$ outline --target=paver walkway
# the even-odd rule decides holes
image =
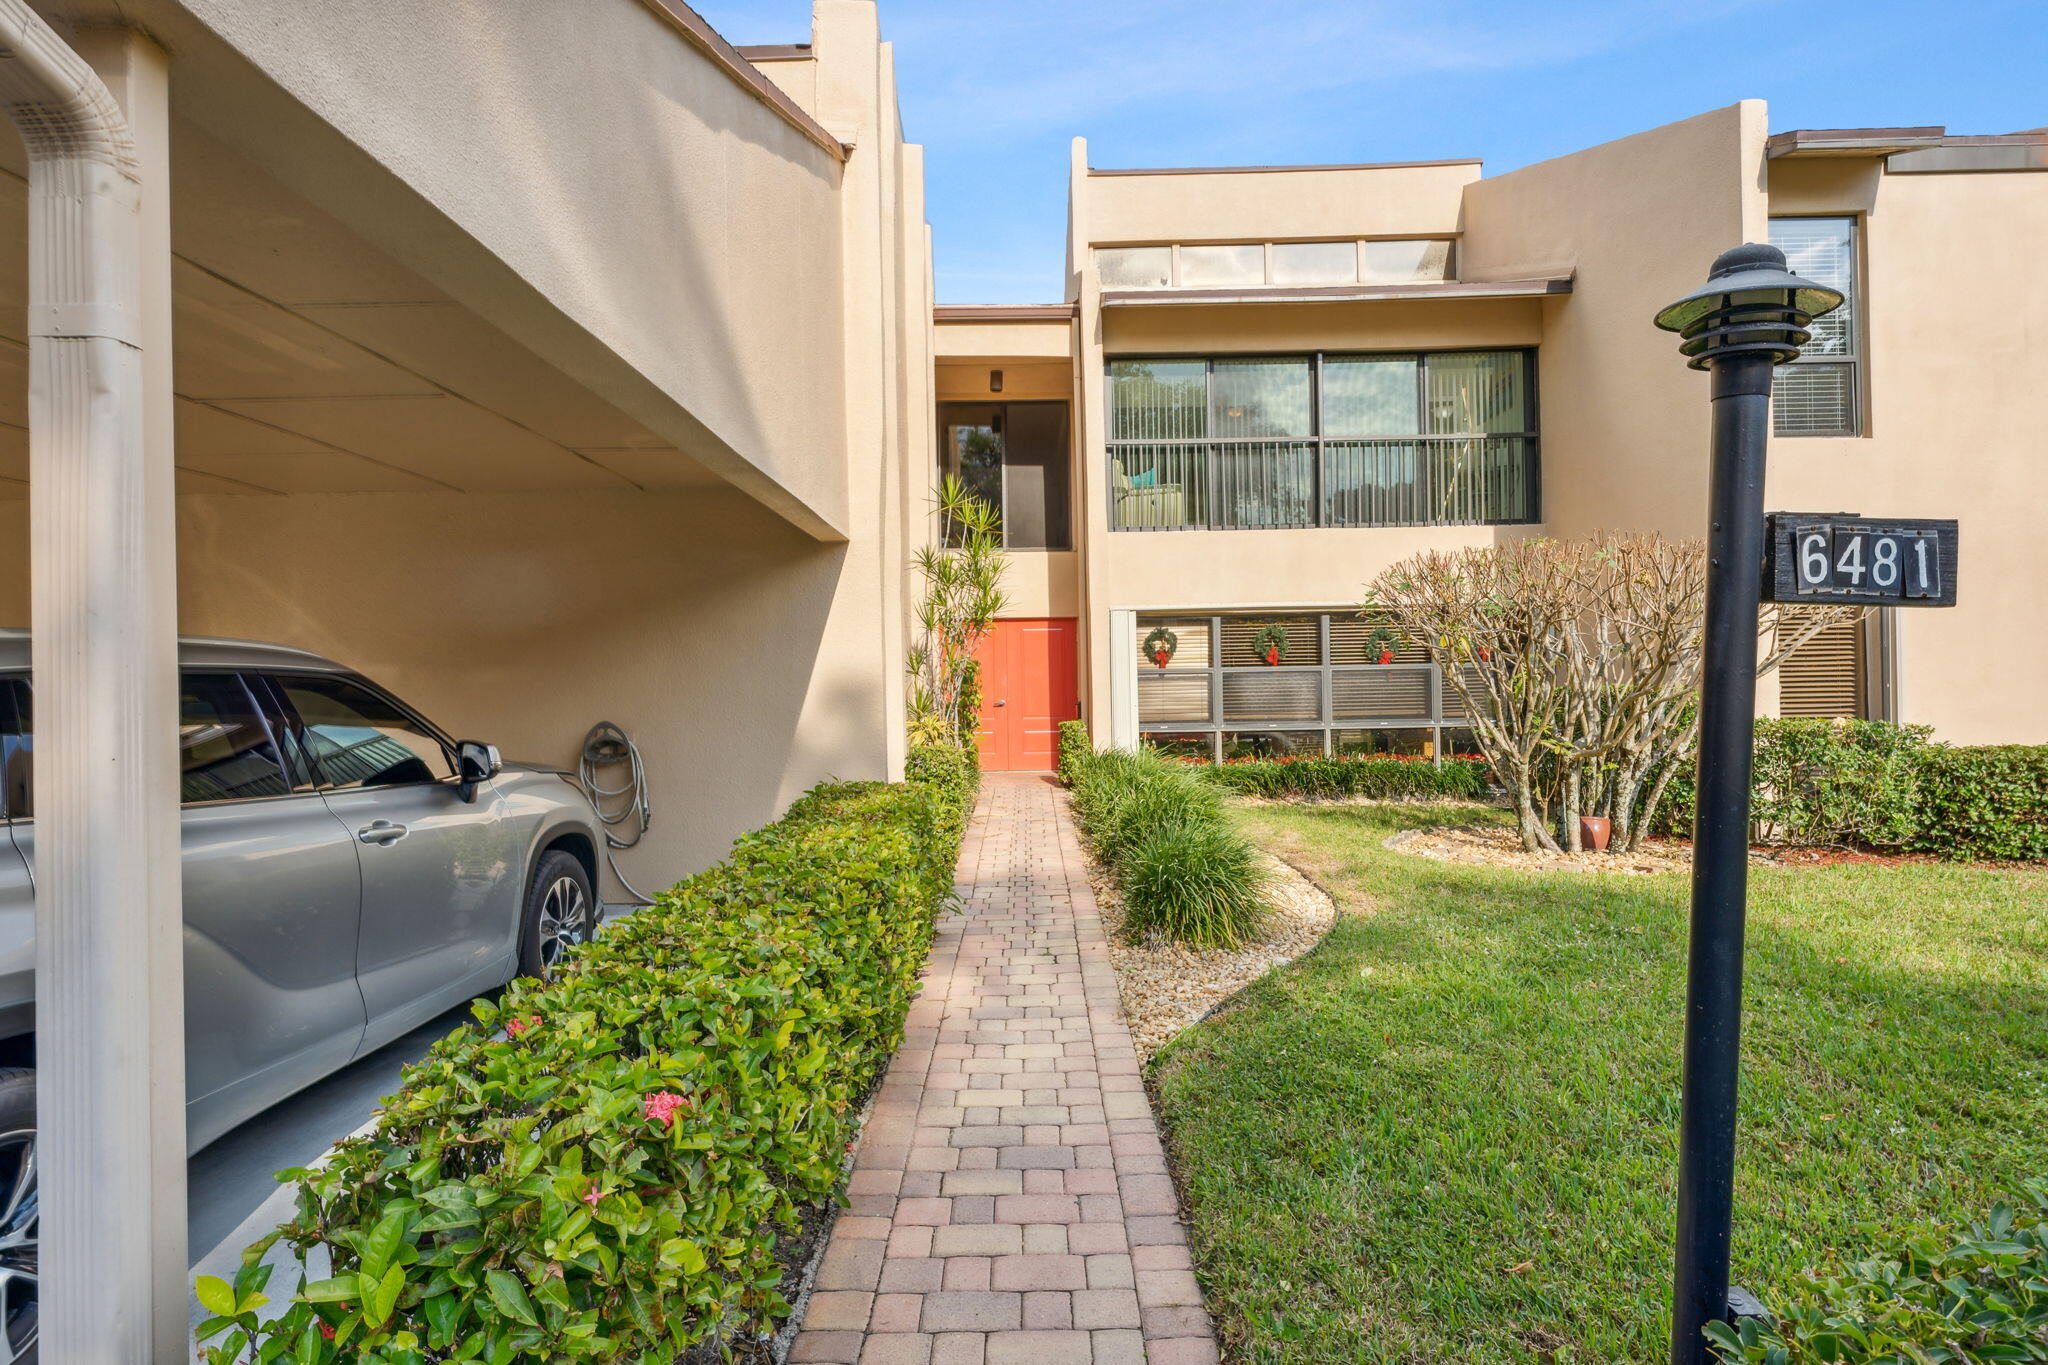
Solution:
[[[1190,1264],[1186,1241],[1073,827],[1050,780],[1039,775],[987,775],[957,874],[967,913],[942,919],[923,991],[911,1010],[905,1043],[884,1079],[857,1154],[848,1207],[837,1218],[790,1361],[844,1365],[1214,1365],[1218,1351]]]

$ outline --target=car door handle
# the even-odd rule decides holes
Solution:
[[[389,844],[405,837],[408,832],[407,826],[383,820],[377,820],[359,830],[357,836],[360,841],[367,844]]]

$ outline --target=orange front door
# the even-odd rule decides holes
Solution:
[[[980,758],[983,771],[1049,771],[1056,765],[1059,723],[1079,716],[1075,618],[999,619],[984,638],[976,656],[981,663]]]

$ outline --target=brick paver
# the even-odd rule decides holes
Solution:
[[[836,1221],[790,1361],[821,1365],[1215,1365],[1218,1355],[1114,980],[1080,849],[1057,789],[1042,775],[990,774],[986,778],[956,873],[967,912],[944,919],[903,1044],[881,1085],[857,1155],[847,1208]]]

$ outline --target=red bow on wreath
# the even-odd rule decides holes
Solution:
[[[1177,651],[1178,641],[1176,633],[1162,625],[1154,628],[1145,639],[1143,646],[1144,651],[1160,669],[1166,668]]]

